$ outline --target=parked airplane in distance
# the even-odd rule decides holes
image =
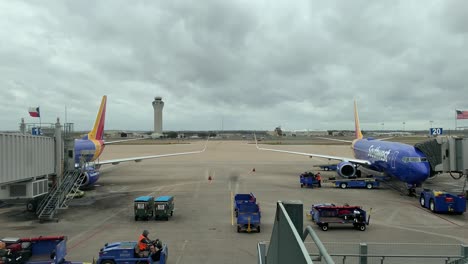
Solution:
[[[336,156],[291,151],[265,148],[259,147],[256,141],[257,149],[262,150],[279,152],[306,156],[311,157],[316,157],[341,161],[337,167],[337,172],[341,177],[348,178],[357,176],[361,177],[361,170],[367,173],[375,175],[391,176],[407,184],[410,195],[415,192],[415,187],[420,185],[431,176],[431,168],[427,158],[420,150],[411,145],[395,142],[389,142],[368,138],[363,138],[360,127],[356,101],[354,103],[355,131],[356,138],[352,141],[340,140],[350,142],[355,158],[342,157]]]
[[[75,139],[75,145],[74,149],[76,166],[79,166],[80,162],[86,162],[84,175],[85,177],[81,187],[87,187],[91,186],[97,182],[100,176],[99,169],[101,165],[108,164],[116,165],[122,162],[134,161],[139,162],[146,159],[150,159],[174,156],[200,153],[206,150],[206,144],[202,150],[198,151],[175,153],[125,158],[119,159],[105,160],[103,161],[97,160],[103,151],[105,146],[111,144],[119,142],[127,141],[129,140],[121,140],[110,142],[105,142],[103,139],[107,96],[103,96],[93,129],[85,136],[81,139]]]

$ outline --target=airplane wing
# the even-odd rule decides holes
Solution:
[[[108,145],[116,143],[124,142],[128,141],[143,140],[145,139],[143,138],[135,138],[131,139],[119,140],[108,142],[104,142],[104,145]]]
[[[314,137],[317,138],[327,140],[334,141],[350,143],[354,142],[353,141],[349,140],[344,140],[331,138],[321,137]],[[385,141],[393,138],[395,137],[386,137],[388,138],[373,139],[379,141]]]
[[[377,139],[375,140],[384,141],[388,140],[391,139],[395,138],[393,137],[386,137],[388,138],[383,138]]]
[[[141,162],[142,160],[159,158],[166,157],[176,156],[194,154],[205,152],[207,143],[205,143],[205,145],[203,149],[198,151],[185,152],[155,155],[137,157],[133,157],[117,159],[98,161],[94,162],[95,165],[102,165],[109,164],[116,165],[122,162],[128,162],[130,161]]]
[[[317,138],[333,141],[344,142],[348,143],[352,143],[354,141],[349,140],[345,140],[337,139],[322,137],[314,137]]]
[[[370,165],[370,162],[367,160],[356,159],[352,158],[335,156],[318,154],[310,153],[299,152],[283,150],[274,149],[264,148],[259,147],[256,138],[254,135],[257,149],[261,150],[277,152],[306,156],[311,157],[326,158],[324,159],[336,160],[345,161],[358,164],[365,165]]]

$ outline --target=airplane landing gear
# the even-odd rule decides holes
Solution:
[[[408,196],[412,197],[416,197],[416,185],[412,184],[414,185],[407,185],[408,192]]]
[[[412,197],[416,197],[416,189],[415,188],[411,188],[409,189],[408,190],[408,196]]]

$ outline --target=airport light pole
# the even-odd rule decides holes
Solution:
[[[405,124],[406,124],[404,120],[402,124],[403,124],[403,131],[405,131]]]
[[[430,123],[430,128],[434,127],[433,126],[433,122],[435,121],[431,120],[429,121]]]
[[[383,122],[381,123],[382,127],[382,132],[384,129],[384,123]]]

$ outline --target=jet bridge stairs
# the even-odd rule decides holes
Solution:
[[[54,220],[57,221],[59,220],[55,217],[58,209],[63,209],[68,207],[68,202],[75,196],[85,179],[85,177],[81,169],[76,169],[72,170],[69,170],[64,173],[63,179],[61,184],[52,188],[47,196],[43,198],[38,207],[36,211],[39,221],[50,221]]]

